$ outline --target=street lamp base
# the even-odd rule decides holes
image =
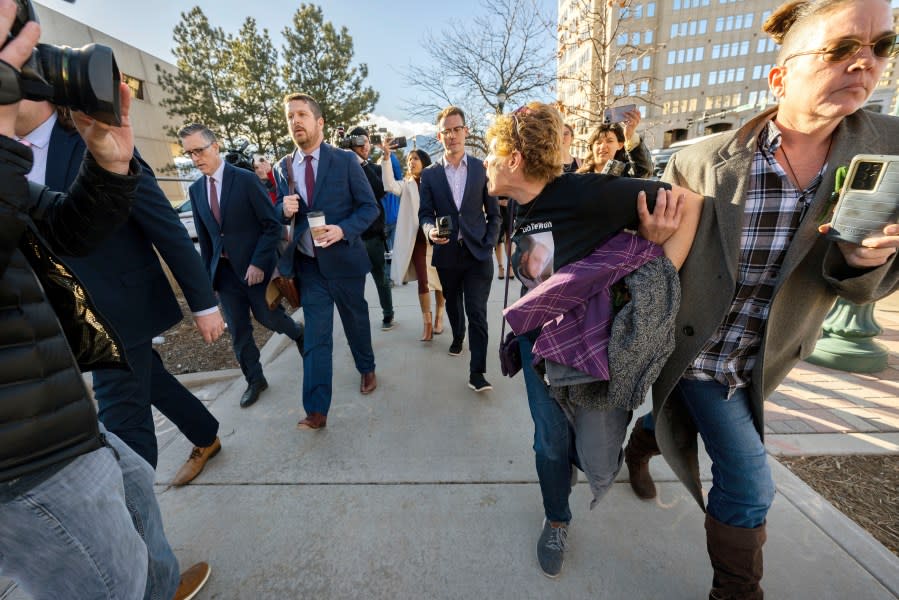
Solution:
[[[805,359],[809,363],[837,370],[860,373],[874,373],[886,369],[888,365],[888,352],[886,347],[870,338],[851,338],[831,336],[826,333],[817,343],[814,352]]]

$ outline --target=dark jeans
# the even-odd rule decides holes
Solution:
[[[365,275],[349,278],[327,279],[320,272],[317,260],[298,254],[294,263],[301,291],[306,328],[304,345],[302,401],[307,414],[314,412],[327,414],[331,405],[333,370],[333,319],[335,305],[338,311],[357,370],[361,373],[374,372],[375,364],[371,341],[371,333],[368,306],[364,296]]]
[[[379,237],[372,238],[363,240],[368,254],[371,265],[371,274],[375,283],[384,320],[389,320],[393,318],[394,312],[392,297],[392,292],[390,287],[389,274],[385,269],[385,256],[386,246],[384,241]]]
[[[463,245],[462,258],[457,266],[450,268],[438,267],[437,270],[445,298],[446,313],[451,326],[453,338],[458,341],[465,337],[465,323],[467,314],[468,322],[469,347],[471,352],[470,373],[485,373],[488,338],[487,311],[487,302],[492,284],[493,272],[493,261],[491,257],[483,261],[476,260]]]
[[[575,443],[574,430],[557,402],[549,396],[549,391],[543,380],[531,365],[533,358],[532,349],[533,343],[525,336],[520,336],[519,340],[522,362],[522,369],[526,387],[528,403],[535,428],[534,445],[536,468],[541,491],[546,519],[550,521],[567,523],[571,521],[571,513],[568,500],[571,490],[571,469],[579,464]]]
[[[152,347],[151,342],[147,342],[126,348],[125,352],[131,371],[112,369],[98,370],[93,373],[93,384],[100,421],[155,469],[157,462],[157,442],[151,406],[155,406],[164,415],[197,447],[210,446],[217,434],[219,423],[200,400],[167,371],[159,355]]]
[[[253,329],[249,313],[263,326],[275,332],[284,334],[293,339],[297,339],[301,332],[300,326],[280,307],[270,311],[265,300],[266,283],[248,286],[245,281],[238,277],[229,261],[222,258],[216,272],[214,287],[218,291],[224,314],[232,340],[232,346],[245,378],[247,382],[254,382],[263,378],[260,354],[252,335]]]

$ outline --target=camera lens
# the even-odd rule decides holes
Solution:
[[[117,126],[121,124],[119,88],[121,77],[112,50],[108,47],[95,44],[89,44],[79,49],[62,46],[39,44],[36,49],[43,77],[50,85],[52,89],[49,96],[42,94],[38,97],[30,94],[26,97],[36,100],[49,100],[57,105],[70,107],[74,110],[81,111],[100,121]]]
[[[874,189],[880,174],[883,168],[883,163],[866,162],[862,162],[857,165],[851,186],[852,189],[870,191]]]

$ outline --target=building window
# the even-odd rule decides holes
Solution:
[[[126,74],[122,72],[121,77],[122,81],[127,84],[131,92],[131,97],[140,100],[144,100],[144,81]]]
[[[643,70],[647,70],[651,68],[651,57],[649,56],[644,56],[642,60],[643,65],[642,66]]]
[[[648,30],[644,32],[644,42],[647,44],[651,44],[653,41],[653,32],[652,30]]]
[[[654,17],[655,15],[655,6],[656,6],[655,2],[650,2],[646,4],[646,13],[647,17]]]

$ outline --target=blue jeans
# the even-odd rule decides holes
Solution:
[[[178,564],[164,536],[159,509],[153,490],[153,469],[112,433],[107,438],[120,457],[107,447],[79,456],[48,478],[38,473],[0,484],[0,574],[9,576],[36,600],[67,598],[132,600],[138,598],[167,600],[173,596],[179,581]]]
[[[672,398],[682,401],[692,417],[712,462],[712,486],[708,494],[707,513],[720,522],[736,527],[754,528],[764,523],[776,493],[764,446],[754,423],[747,388],[738,389],[730,400],[726,398],[728,388],[716,382],[681,379],[672,393]]]
[[[549,390],[538,373],[531,367],[533,342],[521,335],[518,339],[522,361],[522,370],[525,382],[529,407],[535,428],[534,445],[536,468],[542,496],[545,514],[548,521],[567,523],[571,522],[571,512],[568,500],[571,490],[571,471],[574,466],[579,464],[574,442],[575,438],[573,429],[559,405],[549,394]]]

